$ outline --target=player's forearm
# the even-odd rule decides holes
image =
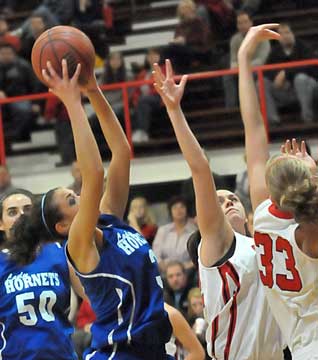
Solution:
[[[98,87],[95,89],[87,92],[87,96],[96,113],[98,119],[104,136],[108,144],[113,155],[117,155],[130,157],[130,148],[128,142],[116,115],[113,111],[110,105],[99,88]]]
[[[196,172],[201,170],[203,166],[204,168],[209,167],[208,160],[207,160],[201,147],[191,130],[186,120],[182,110],[180,106],[178,107],[169,109],[168,107],[167,110],[169,116],[179,145],[184,157],[188,164],[192,172]]]
[[[93,134],[88,122],[86,114],[80,102],[67,105],[67,110],[70,118],[73,134],[76,154],[83,177],[87,184],[89,182],[100,181],[100,177],[102,180],[104,171],[100,154]]]

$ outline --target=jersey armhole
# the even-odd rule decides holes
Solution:
[[[218,267],[222,265],[231,258],[234,254],[236,247],[236,238],[235,233],[233,237],[232,243],[229,249],[225,255],[213,265],[211,266],[214,267]]]

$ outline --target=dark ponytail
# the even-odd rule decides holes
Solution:
[[[11,260],[20,265],[25,265],[31,263],[35,259],[38,246],[42,243],[53,241],[64,238],[64,237],[57,233],[55,227],[56,223],[62,220],[62,215],[53,199],[54,193],[56,189],[53,189],[35,201],[31,211],[28,215],[21,216],[14,225],[11,231],[12,231],[7,247],[9,251]]]
[[[201,241],[201,235],[199,230],[196,230],[195,232],[191,234],[187,242],[187,250],[191,260],[194,265],[195,269],[198,269],[199,266],[198,261],[198,256],[199,258],[198,252],[198,248]]]

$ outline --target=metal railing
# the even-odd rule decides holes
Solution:
[[[285,63],[266,65],[254,67],[253,70],[258,76],[259,95],[261,111],[263,115],[265,126],[268,133],[268,124],[266,108],[266,100],[264,84],[264,72],[273,70],[294,68],[308,66],[318,66],[318,59],[313,59],[309,60],[299,61]],[[132,141],[132,134],[131,117],[129,107],[129,98],[128,89],[139,87],[146,84],[152,84],[154,80],[150,79],[148,80],[132,81],[112,84],[108,85],[102,85],[101,90],[122,90],[122,97],[124,110],[125,126],[126,135],[131,147],[131,154],[134,158],[134,147]],[[46,99],[55,95],[48,93],[39,93],[41,94],[36,94],[4,98],[0,99],[0,163],[4,165],[6,161],[5,148],[3,126],[3,121],[2,106],[11,103],[28,100],[30,101]],[[197,73],[189,75],[188,80],[191,81],[195,80],[219,77],[238,74],[238,68],[230,69]],[[180,79],[181,76],[176,76],[176,79]]]

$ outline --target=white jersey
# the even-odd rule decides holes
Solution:
[[[207,347],[209,355],[214,359],[221,360],[283,360],[283,349],[284,345],[279,327],[271,314],[265,297],[264,290],[259,278],[257,262],[253,239],[235,232],[236,244],[233,256],[218,267],[207,267],[203,266],[199,256],[199,271],[201,290],[204,301],[204,312],[205,318],[209,325],[206,334]],[[199,254],[201,247],[199,245]]]
[[[254,216],[255,242],[258,255],[258,263],[260,270],[260,275],[265,288],[267,298],[272,311],[280,327],[293,356],[293,360],[311,360],[318,359],[318,259],[310,258],[301,251],[295,242],[295,231],[298,226],[292,216],[277,209],[269,199],[257,207]]]

